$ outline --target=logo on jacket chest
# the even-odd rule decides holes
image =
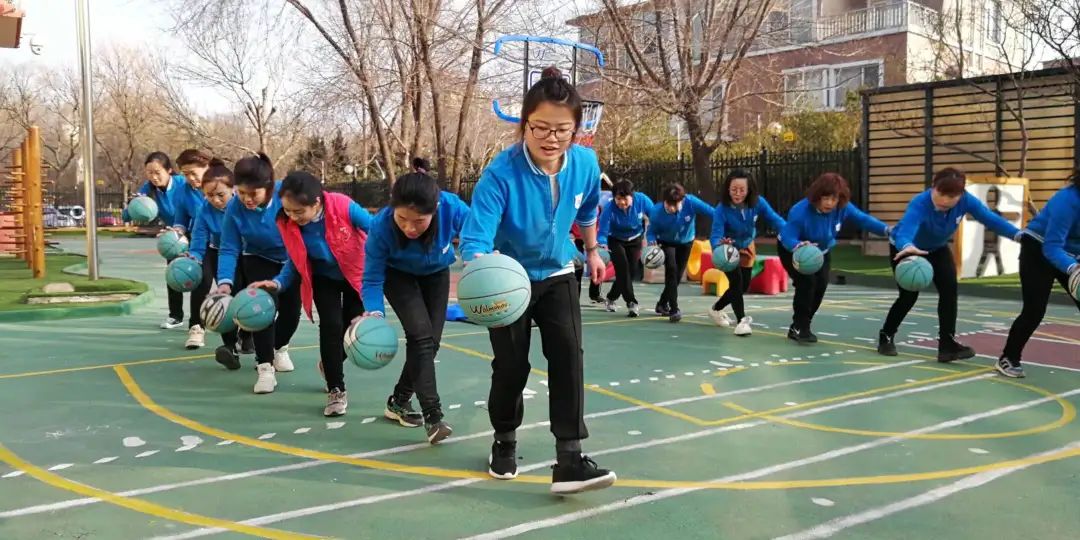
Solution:
[[[837,233],[840,232],[842,225],[842,223],[838,222],[835,225],[835,230]]]
[[[688,223],[692,220],[692,216],[688,215],[683,218],[686,223]]]
[[[578,193],[575,197],[574,202],[574,208],[579,210],[581,206],[583,201],[583,195],[582,193]]]

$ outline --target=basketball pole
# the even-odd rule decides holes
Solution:
[[[90,25],[87,0],[76,0],[77,14],[77,28],[80,58],[80,69],[82,80],[81,96],[82,114],[82,127],[80,139],[81,165],[82,179],[85,191],[87,256],[88,276],[90,280],[97,280],[99,276],[97,231],[96,190],[94,179],[94,139],[92,109],[92,61],[90,37]]]

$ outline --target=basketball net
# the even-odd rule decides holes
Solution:
[[[595,134],[601,119],[604,106],[604,102],[592,100],[582,100],[582,124],[575,138],[576,144],[590,148],[593,146]]]

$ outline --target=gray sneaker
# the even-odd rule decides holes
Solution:
[[[628,313],[627,316],[631,318],[635,318],[639,316],[639,305],[635,302],[629,302],[627,305],[627,309]]]
[[[611,300],[605,299],[604,302],[604,307],[607,312],[615,313],[616,309],[615,301]]]
[[[347,392],[333,388],[328,395],[327,404],[324,410],[324,416],[329,417],[336,417],[345,415],[348,404],[347,399]]]
[[[432,424],[425,424],[427,438],[430,444],[434,445],[439,443],[451,435],[453,431],[451,426],[444,421],[440,420]]]
[[[390,396],[387,401],[386,407],[384,411],[384,417],[390,420],[398,422],[401,426],[411,428],[420,427],[423,423],[423,418],[421,413],[415,411],[409,402],[402,404],[396,401],[394,396]]]

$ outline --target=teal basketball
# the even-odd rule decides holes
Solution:
[[[254,288],[247,288],[236,295],[231,302],[230,308],[234,315],[234,320],[239,328],[253,333],[270,327],[275,320],[276,310],[274,299],[271,294],[262,289]]]
[[[129,218],[133,223],[140,224],[146,224],[156,220],[158,213],[158,207],[154,199],[148,196],[137,196],[128,203],[127,210]]]
[[[516,260],[501,254],[489,254],[473,260],[465,268],[457,285],[457,298],[469,321],[490,328],[506,326],[518,320],[527,310],[531,296],[531,282],[525,270]]]
[[[933,281],[933,267],[925,258],[918,256],[910,256],[903,259],[896,265],[894,273],[895,278],[899,286],[908,291],[917,292],[927,287]]]
[[[235,314],[232,310],[232,296],[228,294],[212,294],[207,296],[200,308],[200,317],[203,323],[205,329],[222,334],[230,333],[235,331],[237,327],[234,318]]]
[[[611,257],[610,253],[607,249],[601,248],[597,250],[597,252],[604,265],[608,265],[611,261]]]
[[[657,269],[663,267],[665,262],[665,255],[663,249],[658,246],[648,246],[642,253],[642,262],[646,269]]]
[[[344,344],[346,355],[354,364],[363,369],[372,370],[379,369],[390,363],[398,351],[398,336],[396,331],[383,317],[363,317],[346,330],[344,338]]]
[[[738,268],[740,261],[740,256],[739,251],[734,245],[728,244],[721,244],[712,250],[712,259],[714,267],[724,272],[729,272]]]
[[[806,275],[810,275],[819,271],[822,267],[824,263],[824,255],[818,247],[811,245],[805,245],[796,249],[792,255],[792,263],[795,269],[800,273]]]
[[[174,230],[168,230],[158,237],[157,242],[157,250],[161,256],[170,261],[182,255],[188,251],[189,242],[186,237]]]
[[[166,271],[166,283],[169,288],[178,292],[189,292],[195,289],[202,281],[203,277],[202,266],[196,261],[187,257],[177,257],[168,264]]]
[[[1080,267],[1071,273],[1068,280],[1068,291],[1071,296],[1078,301],[1080,301]]]

